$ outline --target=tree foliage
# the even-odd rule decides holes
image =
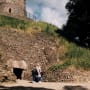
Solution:
[[[79,41],[81,43],[87,46],[90,46],[89,42],[90,44],[90,5],[89,0],[68,0],[70,1],[66,4],[66,8],[68,11],[69,16],[68,19],[67,23],[63,28],[64,31],[67,32],[67,33],[71,38],[75,40],[75,39]]]

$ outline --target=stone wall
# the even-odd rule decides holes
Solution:
[[[10,68],[6,68],[8,67],[3,63],[0,63],[0,82],[11,82],[9,81],[15,82],[16,78],[16,77],[13,72],[12,72]]]
[[[57,59],[57,45],[53,37],[47,36],[47,35],[42,33],[38,33],[34,35],[31,36],[22,32],[18,32],[13,30],[0,30],[0,51],[2,51],[2,57],[5,64],[9,66],[9,68],[11,67],[10,71],[13,67],[20,68],[24,69],[25,68],[24,64],[23,66],[21,65],[23,60],[25,61],[27,65],[27,69],[22,73],[24,73],[22,77],[23,77],[23,79],[31,80],[32,76],[31,78],[31,72],[34,65],[35,67],[36,63],[40,63],[42,67],[43,70],[46,70],[50,64],[51,64],[57,61],[58,57]],[[14,65],[11,64],[12,61]]]
[[[47,73],[44,74],[44,80],[47,81],[51,81],[54,82],[52,81],[56,82],[54,81],[61,82],[90,82],[90,71],[81,70],[77,69],[79,70],[75,69],[73,71],[71,66],[71,69],[67,68],[65,69],[61,69],[53,71],[48,70]]]
[[[11,16],[21,16],[22,17],[26,15],[25,4],[25,0],[10,0],[2,1],[0,0],[0,13],[9,14]]]

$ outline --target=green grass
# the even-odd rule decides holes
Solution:
[[[72,63],[75,67],[80,68],[86,69],[86,70],[90,69],[90,50],[88,49],[82,48],[76,45],[71,43],[68,48],[68,52],[66,54],[66,58],[67,58],[72,61]]]
[[[29,23],[23,20],[16,19],[11,17],[5,16],[0,15],[0,27],[7,27],[19,29],[24,30],[27,26],[28,24]]]
[[[37,22],[32,20],[28,21],[30,20],[25,20],[17,19],[12,17],[1,15],[0,16],[0,27],[14,28],[19,30],[23,30],[26,31],[31,29],[31,27],[34,31],[34,29],[39,30],[50,35],[54,35],[55,34],[55,30],[57,30],[57,27],[54,26],[50,24],[48,24],[44,22]]]
[[[62,64],[57,64],[53,65],[48,69],[53,71],[54,69],[54,71],[60,69],[64,69],[68,67],[73,66],[77,68],[78,69],[90,70],[90,50],[85,48],[83,48],[79,46],[75,45],[77,44],[71,43],[67,41],[63,38],[62,37],[62,41],[60,38],[60,43],[63,43],[64,47],[66,48],[65,55],[61,57],[63,62]]]
[[[62,64],[58,64],[52,65],[50,68],[49,66],[49,70],[54,71],[58,70],[59,69],[64,69],[71,65],[71,62],[68,60],[67,60]]]

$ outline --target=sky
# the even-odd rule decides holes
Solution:
[[[68,1],[69,0],[27,0],[26,3],[26,10],[28,13],[27,12],[27,17],[34,18],[35,20],[35,17],[37,21],[38,20],[50,23],[60,28],[64,25],[62,24],[65,24],[67,20],[68,15],[67,14],[67,9],[66,11],[65,6]]]

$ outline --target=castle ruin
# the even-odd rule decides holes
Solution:
[[[26,0],[0,0],[0,13],[2,14],[6,14],[12,16],[16,16],[25,17],[26,15],[26,10],[25,3],[26,5]]]

